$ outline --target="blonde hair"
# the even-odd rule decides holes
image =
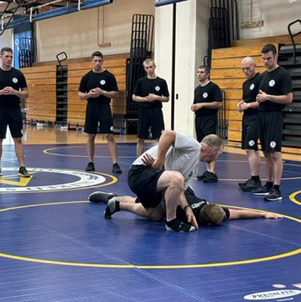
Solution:
[[[205,224],[221,224],[223,221],[225,217],[225,213],[224,209],[220,206],[215,204],[210,204],[206,205],[201,209],[199,219],[200,219],[200,223]]]

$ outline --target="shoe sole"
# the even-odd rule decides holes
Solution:
[[[170,226],[165,225],[166,230],[168,231],[172,231],[178,233],[186,233],[195,231],[195,229],[192,225],[189,230],[190,231],[180,231],[178,232],[169,227]]]
[[[258,189],[259,188],[249,188],[241,187],[240,189],[245,192],[251,192]]]
[[[252,192],[252,195],[257,196],[265,196],[269,195],[269,192],[265,193],[256,193]]]
[[[266,197],[265,196],[264,200],[267,201],[271,202],[278,201],[282,200],[282,197],[274,198],[275,199],[270,199]]]
[[[18,175],[21,177],[25,178],[29,178],[31,176],[29,175],[24,175],[19,173]]]

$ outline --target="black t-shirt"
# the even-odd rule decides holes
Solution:
[[[242,99],[247,103],[251,103],[256,101],[256,97],[258,93],[260,84],[262,79],[262,74],[258,73],[256,73],[254,77],[251,78],[246,80],[243,84],[243,94]],[[244,114],[249,115],[257,114],[258,112],[258,108],[249,108],[244,111]]]
[[[100,73],[96,73],[91,70],[86,74],[82,77],[79,88],[79,91],[85,93],[89,92],[90,90],[95,88],[98,87],[106,91],[118,91],[118,88],[115,76],[113,74],[106,70]],[[90,103],[96,103],[109,104],[111,100],[111,99],[103,95],[98,96],[100,97],[94,98],[89,98],[86,100]]]
[[[23,89],[27,87],[26,79],[25,78],[22,72],[14,68],[12,68],[8,71],[0,69],[0,90],[1,90],[6,87],[9,86],[17,90]],[[19,105],[20,101],[20,98],[14,95],[1,95],[0,98],[0,107],[11,107]]]
[[[289,74],[283,67],[279,66],[274,70],[270,72],[266,71],[262,75],[262,80],[260,84],[259,89],[268,94],[275,95],[285,95],[292,92],[292,83],[291,78]],[[270,101],[266,101],[259,104],[259,111],[281,111],[285,106],[285,104],[278,104]]]
[[[210,203],[204,200],[202,201],[190,204],[190,205],[197,220],[198,224],[206,224],[199,220],[199,218],[201,209],[206,205]],[[177,208],[177,210],[176,215],[177,219],[183,222],[187,223],[187,220],[185,212],[179,205]],[[224,213],[225,211],[225,216],[224,221],[228,220],[230,216],[230,212],[228,208],[223,207]]]
[[[195,90],[194,95],[194,104],[198,103],[211,102],[217,102],[215,101],[221,102],[222,100],[222,95],[219,86],[214,83],[210,81],[209,83],[204,86],[199,85]],[[194,113],[198,116],[205,116],[217,114],[218,110],[216,107],[215,109],[207,108],[203,107]]]
[[[154,79],[150,79],[146,77],[143,77],[138,80],[136,84],[134,89],[134,93],[136,96],[145,97],[151,93],[152,94],[156,94],[156,95],[168,97],[169,93],[167,84],[165,80],[159,77],[157,77]],[[162,108],[162,102],[158,101],[153,101],[155,102],[139,102],[139,107],[146,108]]]

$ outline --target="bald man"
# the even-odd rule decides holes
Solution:
[[[261,183],[259,174],[260,166],[260,157],[258,149],[259,130],[258,109],[259,103],[255,100],[259,90],[259,85],[263,76],[256,71],[256,63],[252,57],[245,57],[241,63],[241,68],[246,78],[245,82],[243,84],[243,93],[242,100],[237,105],[238,111],[243,112],[242,125],[242,133],[241,148],[245,150],[247,155],[251,173],[251,178],[243,183],[238,183],[242,191],[250,191],[257,190],[261,187]]]

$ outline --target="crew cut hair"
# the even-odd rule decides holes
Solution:
[[[9,52],[13,53],[13,52],[12,48],[8,47],[3,47],[1,50],[1,54],[2,56],[4,52]]]
[[[207,75],[208,73],[210,76],[210,68],[208,66],[202,65],[197,68],[199,69],[204,69]]]
[[[277,54],[277,50],[274,44],[267,44],[265,45],[264,45],[261,51],[262,54],[265,54],[271,51],[275,56]]]
[[[103,59],[103,54],[99,51],[95,51],[93,52],[91,57],[94,58],[95,56],[100,57]]]

